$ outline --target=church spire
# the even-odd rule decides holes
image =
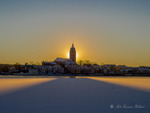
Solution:
[[[74,48],[74,43],[72,43],[72,48]]]
[[[73,62],[76,62],[76,50],[74,46],[74,43],[72,43],[72,47],[70,49],[70,60],[71,58]]]

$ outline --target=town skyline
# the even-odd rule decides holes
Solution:
[[[89,60],[96,63],[101,64],[111,64],[133,66],[150,66],[150,59],[149,49],[150,35],[149,31],[150,27],[150,16],[149,14],[150,10],[149,6],[150,2],[146,0],[129,1],[125,0],[123,1],[113,0],[115,1],[107,0],[109,1],[99,0],[100,1],[95,0],[79,1],[81,0],[72,1],[64,0],[63,2],[58,0],[58,1],[53,0],[49,1],[46,0],[42,1],[28,1],[8,0],[7,2],[4,0],[0,0],[0,15],[1,13],[0,22],[1,26],[0,27],[0,64],[13,64],[17,62],[23,64],[27,62],[34,61],[32,62],[51,61],[58,57],[62,57],[67,58],[71,43],[73,42],[76,46],[78,55],[77,61],[82,60]]]

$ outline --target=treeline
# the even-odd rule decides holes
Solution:
[[[81,66],[86,65],[91,65],[91,66],[98,63],[94,62],[89,61],[91,60],[80,60],[76,62],[78,63],[77,64]]]
[[[21,64],[17,63],[15,64],[0,64],[0,74],[2,72],[6,73],[4,72],[8,72],[13,66],[16,70],[20,70],[22,66]]]

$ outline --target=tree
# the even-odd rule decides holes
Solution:
[[[78,64],[81,66],[85,63],[84,62],[83,60],[79,60]]]

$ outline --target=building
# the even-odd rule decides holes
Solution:
[[[76,50],[74,46],[74,44],[72,44],[72,47],[70,49],[70,58],[64,58],[58,57],[52,62],[44,62],[43,60],[42,65],[41,72],[43,73],[47,73],[46,74],[50,72],[55,73],[64,73],[79,74],[80,72],[80,67],[76,62]]]
[[[76,62],[76,50],[74,46],[74,44],[72,44],[72,47],[70,49],[70,60],[71,58],[73,62]]]
[[[72,59],[65,58],[61,58],[59,57],[55,59],[54,62],[58,64],[62,67],[64,68],[64,72],[67,73],[75,73],[76,74],[80,72],[79,69],[79,65],[78,67],[77,63],[73,62]]]
[[[58,57],[53,61],[56,62],[72,62],[72,60],[68,58],[62,58]]]

